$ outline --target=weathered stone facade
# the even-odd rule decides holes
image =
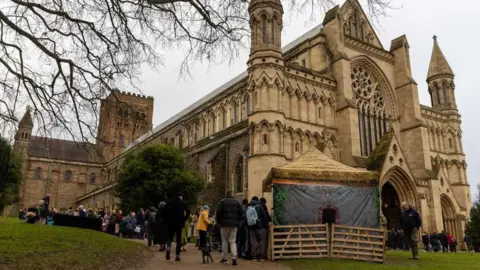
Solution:
[[[214,205],[227,187],[233,189],[238,198],[264,195],[270,203],[270,194],[263,191],[262,183],[271,168],[290,162],[312,147],[318,147],[329,156],[350,166],[379,171],[383,211],[392,227],[398,226],[396,211],[401,201],[407,201],[419,210],[424,221],[423,230],[429,232],[447,230],[462,240],[464,225],[471,206],[470,188],[466,176],[466,163],[461,141],[461,119],[455,100],[454,74],[435,40],[427,79],[432,99],[432,107],[420,105],[417,84],[412,76],[408,41],[405,35],[393,40],[388,50],[384,48],[356,0],[347,0],[343,6],[334,8],[326,13],[323,23],[286,46],[281,46],[281,35],[283,8],[280,0],[251,0],[249,9],[252,32],[251,49],[246,71],[130,144],[124,152],[105,163],[105,183],[96,190],[77,198],[78,205],[114,207],[115,200],[111,194],[124,155],[142,145],[150,143],[166,143],[175,145],[184,151],[189,166],[205,177],[208,183],[206,190],[202,194],[201,201]]]
[[[15,211],[19,207],[27,207],[37,204],[46,193],[51,195],[50,207],[62,210],[76,205],[76,199],[85,194],[88,194],[97,189],[105,183],[109,176],[105,168],[106,162],[117,156],[124,150],[128,143],[136,139],[151,129],[153,106],[153,98],[141,96],[116,90],[104,100],[102,100],[100,108],[100,120],[98,128],[99,137],[95,145],[78,143],[71,141],[34,136],[31,135],[35,125],[29,108],[19,123],[18,131],[16,135],[14,149],[22,153],[24,159],[23,180],[20,190],[20,203],[10,210]],[[114,199],[106,196],[100,200],[93,202],[87,206],[96,208],[114,205]]]

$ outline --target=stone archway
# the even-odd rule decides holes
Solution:
[[[403,169],[397,166],[395,166],[387,171],[387,172],[383,178],[382,182],[382,189],[387,183],[392,186],[398,196],[399,203],[406,202],[410,204],[410,205],[418,210],[420,205],[417,195],[417,191],[415,185],[413,181]]]
[[[441,202],[442,220],[443,226],[445,233],[449,233],[457,237],[457,223],[456,212],[452,202],[449,197],[444,194],[442,195],[441,196]]]

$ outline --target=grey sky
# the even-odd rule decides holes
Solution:
[[[388,18],[380,18],[380,26],[377,32],[385,48],[389,49],[391,40],[406,33],[410,46],[410,54],[414,78],[418,84],[420,99],[421,103],[430,106],[430,99],[425,80],[433,44],[432,35],[437,35],[440,46],[455,74],[457,104],[463,119],[462,125],[464,148],[467,155],[467,167],[468,180],[476,197],[475,187],[479,183],[480,167],[480,148],[475,140],[480,137],[480,129],[476,124],[476,109],[480,104],[480,93],[474,78],[478,76],[476,63],[480,61],[478,54],[474,52],[480,48],[480,20],[478,13],[480,6],[480,1],[466,0],[393,0],[392,2],[398,9],[390,10]],[[198,63],[192,70],[193,78],[186,80],[178,80],[178,67],[182,56],[181,52],[169,52],[165,59],[165,66],[158,71],[144,70],[142,77],[143,84],[140,88],[147,95],[151,95],[155,98],[154,119],[154,127],[245,70],[249,51],[245,50],[232,66],[224,65],[209,66]],[[309,20],[310,13],[291,17],[290,12],[286,11],[284,17],[284,28],[282,34],[282,44],[284,45],[298,37],[322,21],[323,14],[317,13],[313,21]],[[342,4],[344,0],[337,0],[337,3]],[[361,1],[362,5],[367,1]]]

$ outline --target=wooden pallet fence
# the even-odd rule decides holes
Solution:
[[[364,261],[379,262],[383,263],[385,256],[385,235],[383,229],[356,227],[337,225],[332,225],[331,250],[331,258],[346,259],[360,260]]]
[[[316,224],[312,225],[285,225],[271,226],[270,231],[270,254],[271,260],[288,259],[315,258],[328,258],[329,254],[328,249],[329,245],[328,240],[329,231],[327,226],[324,224]]]

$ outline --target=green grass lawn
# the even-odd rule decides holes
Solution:
[[[144,259],[152,252],[144,245],[99,232],[88,230],[65,227],[50,226],[26,224],[17,219],[9,218],[0,218],[0,269],[50,269],[54,270],[63,269],[75,270],[80,269],[119,269],[123,266],[130,265]]]
[[[480,254],[462,252],[456,253],[428,253],[420,252],[420,260],[418,261],[409,260],[408,258],[411,257],[411,253],[407,252],[394,251],[390,252],[387,252],[387,258],[384,264],[354,261],[342,260],[328,260],[324,259],[314,260],[302,260],[282,261],[294,270],[327,269],[395,269],[416,268],[424,270],[433,269],[480,269]]]

